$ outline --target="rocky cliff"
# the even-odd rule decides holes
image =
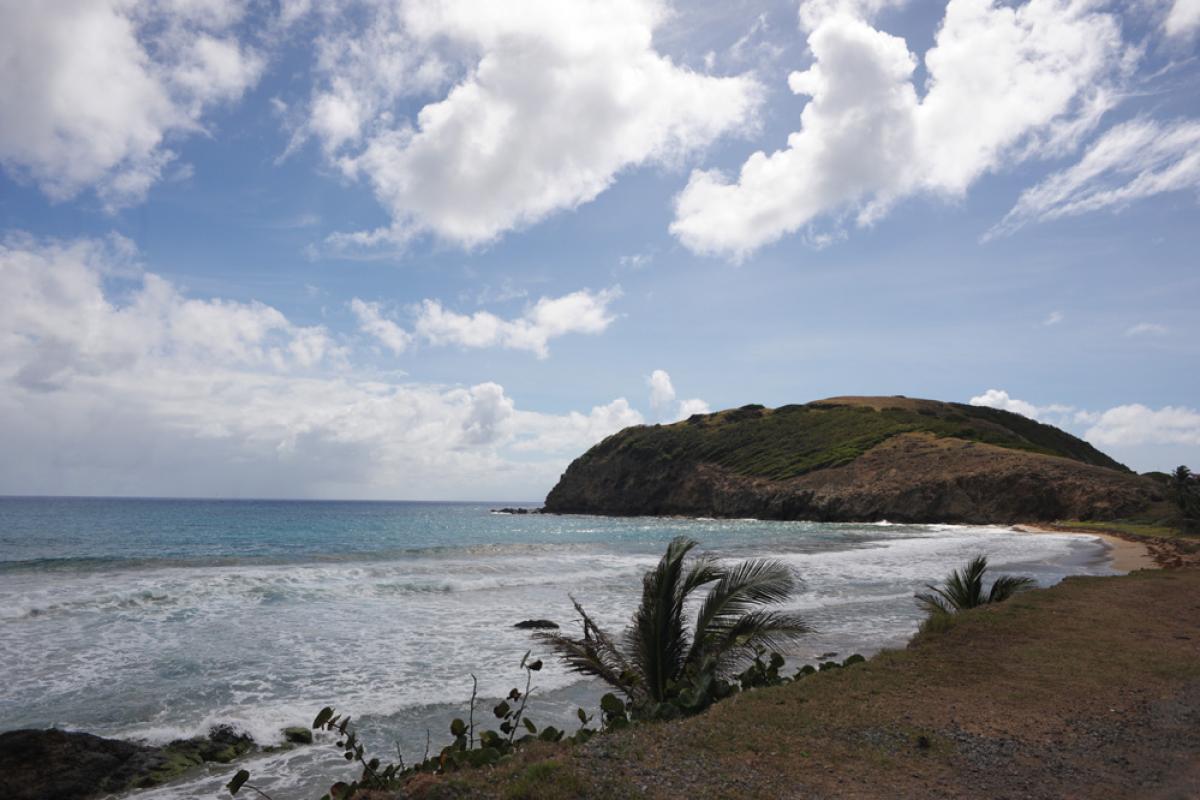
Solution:
[[[996,409],[898,397],[846,397],[772,409],[755,406],[693,417],[671,425],[637,426],[614,434],[574,461],[546,499],[546,512],[616,515],[669,515],[858,521],[994,523],[1066,519],[1109,519],[1132,514],[1161,499],[1161,490],[1083,441],[1049,425]]]

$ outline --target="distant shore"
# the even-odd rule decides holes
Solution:
[[[1122,572],[1131,572],[1142,569],[1156,569],[1161,567],[1148,545],[1144,542],[1121,537],[1113,533],[1100,531],[1068,530],[1061,527],[1047,527],[1029,524],[1012,526],[1016,530],[1027,533],[1044,534],[1054,533],[1058,534],[1067,533],[1090,536],[1101,540],[1108,547],[1108,558],[1113,568]]]

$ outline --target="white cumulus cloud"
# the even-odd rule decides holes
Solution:
[[[692,398],[681,401],[678,412],[678,419],[686,419],[695,414],[709,414],[711,410],[707,402],[697,398]]]
[[[167,137],[201,132],[205,112],[218,103],[236,100],[257,81],[264,67],[264,56],[239,40],[235,28],[242,15],[242,4],[223,0],[201,3],[118,0],[57,0],[35,3],[7,0],[0,1],[0,40],[4,77],[0,84],[0,164],[13,175],[31,180],[53,200],[66,200],[91,187],[110,210],[140,201],[176,155],[166,144]]]
[[[1165,32],[1171,37],[1184,38],[1194,33],[1200,26],[1200,0],[1174,0],[1170,9],[1163,23]]]
[[[647,379],[647,384],[650,390],[650,406],[658,417],[676,421],[684,419],[694,414],[709,414],[709,406],[704,400],[697,398],[684,399],[676,405],[676,392],[669,374],[665,370],[655,369]]]
[[[969,399],[970,405],[995,408],[1020,414],[1031,419],[1037,419],[1039,415],[1038,407],[1025,401],[1011,397],[1006,390],[990,389],[981,395],[975,396]]]
[[[1129,404],[1115,407],[1100,413],[1093,424],[1086,431],[1085,438],[1096,444],[1109,445],[1166,444],[1200,445],[1200,412],[1191,408],[1168,406],[1155,410],[1141,404]]]
[[[662,411],[675,401],[676,393],[668,373],[660,369],[655,369],[647,380],[650,391],[650,399],[651,407],[656,411]]]
[[[548,341],[570,333],[594,334],[603,333],[615,318],[608,306],[621,295],[619,287],[594,292],[586,289],[555,298],[542,297],[518,319],[506,320],[486,311],[464,314],[446,310],[437,300],[424,300],[414,326],[415,335],[432,344],[439,345],[451,344],[469,348],[501,347],[534,352],[540,359],[549,356]]]
[[[900,198],[921,192],[958,198],[983,175],[1037,155],[1061,153],[1090,131],[1114,101],[1113,86],[1131,63],[1115,17],[1088,4],[1063,0],[1032,0],[1013,7],[986,0],[950,0],[933,46],[924,56],[928,78],[921,98],[912,79],[917,62],[904,39],[879,31],[851,12],[878,10],[879,3],[832,3],[832,12],[813,16],[808,42],[815,63],[807,70],[790,74],[788,84],[795,94],[810,98],[800,115],[800,129],[790,135],[785,149],[751,154],[733,179],[715,170],[696,170],[677,199],[672,231],[685,246],[697,252],[740,257],[787,234],[802,230],[817,218],[851,216],[862,226],[879,219]]]
[[[668,163],[752,122],[761,94],[752,77],[716,77],[691,71],[654,50],[653,34],[668,12],[658,0],[522,0],[501,5],[467,0],[405,0],[397,4],[367,4],[365,27],[352,26],[323,39],[319,61],[320,84],[314,92],[305,133],[317,137],[330,160],[349,177],[366,179],[393,219],[390,227],[333,236],[331,245],[346,248],[405,240],[424,232],[467,247],[488,243],[509,230],[528,226],[555,212],[587,203],[607,188],[622,170],[648,163]],[[424,105],[412,120],[402,113],[400,99],[440,97]]]
[[[384,316],[378,303],[370,303],[354,297],[351,302],[351,309],[359,321],[360,330],[374,337],[394,354],[399,355],[406,351],[412,343],[412,336],[399,325]]]
[[[1138,403],[1122,405],[1100,411],[1077,409],[1068,405],[1056,404],[1040,406],[1012,397],[1004,390],[990,389],[983,394],[970,399],[970,405],[986,406],[1010,411],[1064,428],[1082,428],[1081,437],[1098,446],[1138,447],[1152,445],[1200,445],[1200,411],[1186,407],[1170,406],[1154,409]]]
[[[547,414],[520,409],[500,384],[484,381],[465,388],[387,380],[354,364],[355,353],[323,326],[298,325],[276,308],[260,303],[187,296],[167,279],[140,267],[133,245],[125,239],[56,241],[11,234],[0,242],[0,441],[21,459],[0,459],[0,493],[76,493],[229,496],[432,498],[536,498],[553,484],[568,460],[619,428],[643,421],[622,397],[583,413]],[[364,304],[368,319],[378,311]]]

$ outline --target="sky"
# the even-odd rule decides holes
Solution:
[[[574,457],[617,429],[752,403],[774,406],[848,394],[901,395],[997,406],[1065,428],[1141,472],[1200,461],[1200,0],[930,0],[828,0],[685,2],[653,0],[0,0],[0,494],[539,501]]]

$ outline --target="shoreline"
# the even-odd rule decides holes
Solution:
[[[1127,573],[1145,569],[1158,569],[1162,568],[1148,544],[1142,541],[1126,538],[1111,532],[1073,530],[1063,527],[1047,527],[1035,524],[1018,524],[1011,527],[1016,531],[1034,534],[1069,534],[1092,537],[1100,540],[1107,547],[1107,558],[1114,569]]]

